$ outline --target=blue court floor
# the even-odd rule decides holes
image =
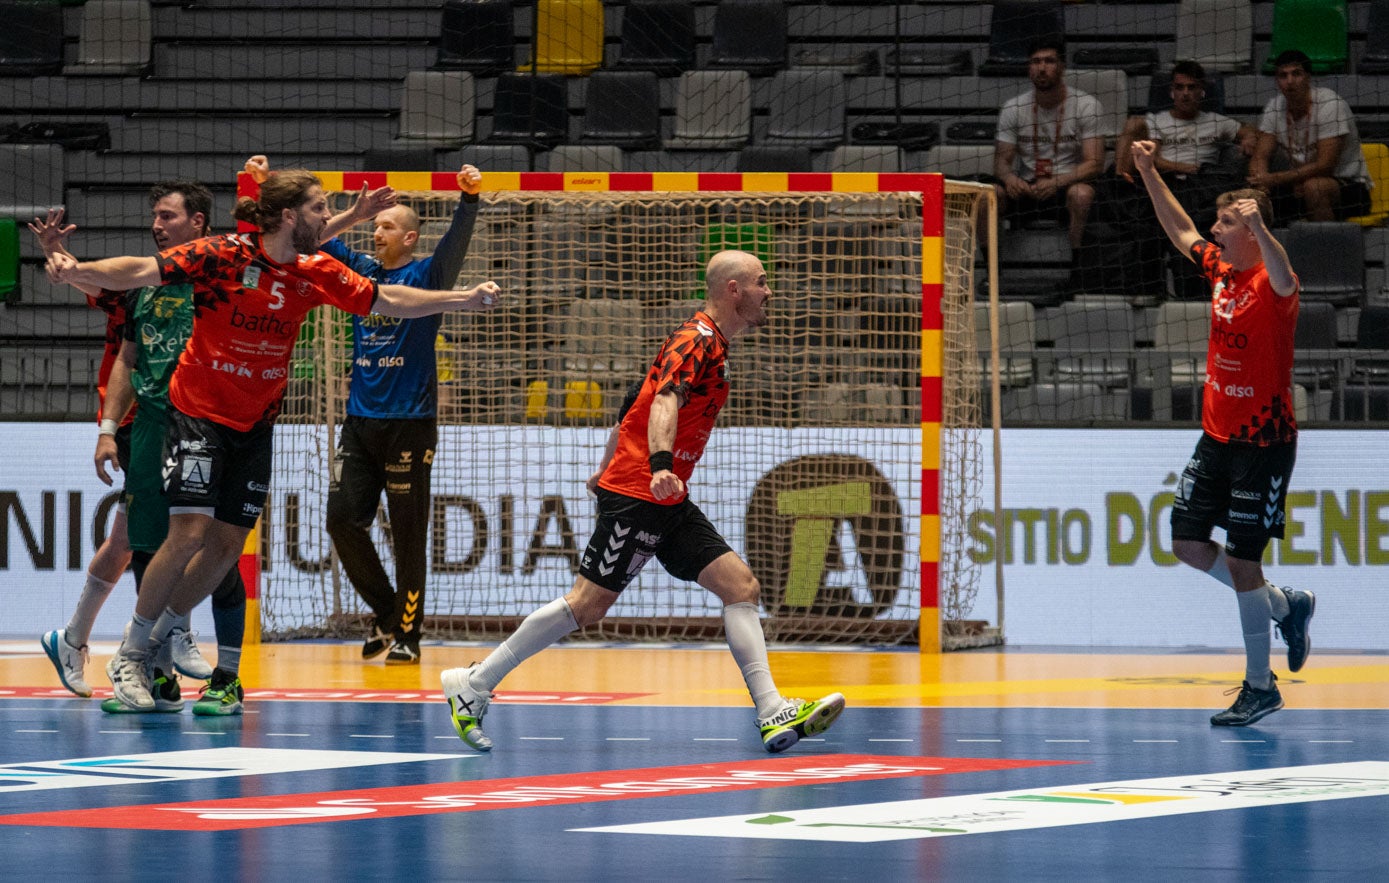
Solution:
[[[943,661],[901,653],[791,653],[772,657],[784,693],[836,682],[850,705],[831,731],[775,757],[762,751],[736,671],[718,652],[699,649],[555,649],[540,670],[501,690],[486,723],[497,749],[475,754],[455,736],[436,688],[438,668],[470,662],[477,648],[426,648],[426,665],[403,672],[350,660],[356,647],[267,645],[249,654],[247,714],[227,719],[175,714],[113,716],[54,687],[56,679],[17,642],[0,645],[0,845],[5,879],[430,880],[1389,880],[1389,728],[1383,657],[1324,657],[1291,679],[1285,676],[1287,708],[1246,729],[1211,728],[1208,715],[1231,700],[1219,690],[1236,657],[1097,657],[992,653],[949,654]],[[304,657],[344,674],[340,682],[288,683],[286,659]],[[87,671],[93,686],[106,686],[99,653]],[[1203,707],[1179,707],[1194,690],[1207,701]],[[1146,694],[1155,707],[1133,707]]]

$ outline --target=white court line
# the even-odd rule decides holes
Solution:
[[[691,741],[702,742],[736,742],[740,740],[735,737],[693,737]]]
[[[916,740],[909,738],[869,738],[867,741],[871,743],[911,743]],[[800,740],[803,741],[811,741],[809,740]]]
[[[606,737],[606,741],[633,742],[646,742],[651,741],[648,737]]]
[[[1045,743],[1088,743],[1092,740],[1086,739],[1046,739]]]
[[[956,739],[957,743],[1001,743],[1003,739]]]
[[[17,729],[13,732],[20,733],[29,733],[48,734],[57,733],[60,731],[53,729]]]
[[[1265,744],[1267,740],[1243,740],[1230,739],[1221,741],[1226,744]]]
[[[308,737],[310,733],[266,733],[266,737]]]
[[[396,738],[394,734],[349,734],[349,738],[378,739],[392,739]]]
[[[180,732],[184,735],[193,735],[216,736],[223,736],[228,734],[224,732],[204,731],[189,731],[185,730]]]
[[[520,736],[520,740],[537,741],[564,741],[565,737],[547,737],[525,736]]]
[[[1354,744],[1354,740],[1314,740],[1308,740],[1309,743],[1314,744]]]
[[[1137,739],[1132,741],[1137,744],[1177,744],[1180,740],[1172,739],[1151,739],[1147,740]]]

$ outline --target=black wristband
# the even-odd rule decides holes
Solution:
[[[652,476],[661,471],[673,471],[674,463],[673,453],[670,451],[658,451],[650,454],[648,460]]]

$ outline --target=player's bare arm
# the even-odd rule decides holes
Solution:
[[[49,256],[46,267],[50,282],[70,284],[80,288],[91,286],[99,289],[120,290],[146,286],[160,285],[162,281],[158,259],[151,257],[121,256],[86,262],[79,262],[69,254],[54,254]]]
[[[1255,237],[1272,288],[1278,295],[1286,297],[1294,293],[1297,288],[1297,281],[1286,252],[1281,244],[1267,228],[1259,211],[1258,204],[1253,200],[1245,199],[1234,202],[1231,207],[1240,219]]]
[[[131,373],[137,357],[137,344],[133,341],[127,340],[122,343],[117,359],[113,362],[101,415],[101,432],[98,436],[94,457],[95,470],[99,479],[109,487],[114,481],[108,471],[109,466],[119,467],[114,432],[126,417],[134,403],[134,391],[131,379]]]
[[[459,311],[481,312],[493,309],[500,305],[501,291],[499,284],[489,280],[471,288],[462,290],[434,291],[393,284],[381,285],[378,290],[378,296],[372,310],[381,315],[402,318],[414,318],[446,312]]]
[[[678,413],[681,402],[679,394],[672,390],[666,390],[654,396],[650,409],[648,421],[648,448],[653,460],[652,478],[650,488],[653,497],[658,501],[680,495],[684,488],[683,483],[673,471],[673,463],[668,466],[658,466],[655,461],[663,454],[673,460],[673,449],[678,423]]]
[[[1154,158],[1158,147],[1153,141],[1141,140],[1133,143],[1131,153],[1135,167],[1139,173],[1150,196],[1156,215],[1168,237],[1181,254],[1191,260],[1190,249],[1201,237],[1194,224],[1175,198],[1155,167]]]

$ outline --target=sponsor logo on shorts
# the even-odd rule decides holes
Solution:
[[[1256,501],[1262,499],[1261,493],[1232,489],[1230,493],[1231,497],[1237,499]]]

